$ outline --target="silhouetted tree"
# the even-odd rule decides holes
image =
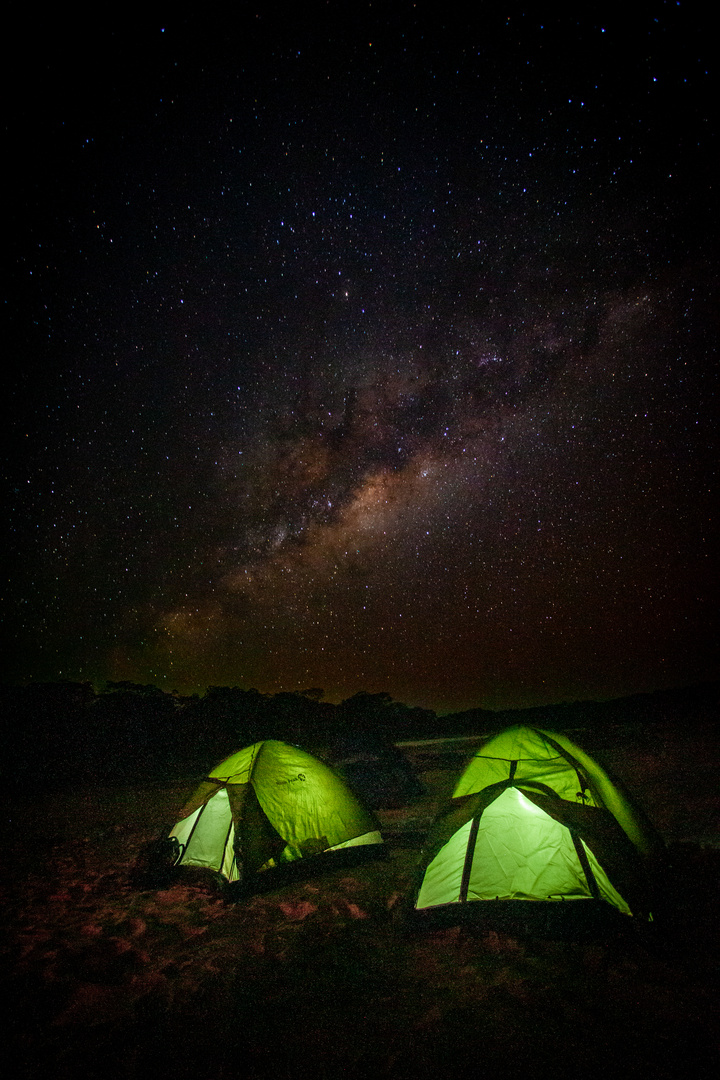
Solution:
[[[436,720],[435,713],[430,710],[409,706],[394,700],[387,692],[371,693],[361,691],[342,702],[338,707],[338,719],[344,726],[354,726],[363,730],[377,732],[392,740],[411,735],[429,733],[433,730]]]

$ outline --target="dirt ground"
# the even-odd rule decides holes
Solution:
[[[652,928],[638,928],[631,921],[579,938],[476,924],[436,929],[406,925],[399,917],[425,830],[458,771],[453,755],[414,753],[428,795],[407,808],[379,812],[387,844],[386,859],[326,874],[230,905],[212,887],[180,877],[170,889],[138,892],[130,874],[141,847],[171,822],[194,780],[48,795],[39,791],[4,806],[5,850],[2,902],[5,1008],[16,1077],[241,1077],[245,1078],[480,1077],[518,1068],[536,1077],[701,1077],[717,1075],[720,847],[717,732],[708,726],[691,732],[671,729],[626,733],[605,747],[603,760],[632,790],[668,842],[661,915]]]

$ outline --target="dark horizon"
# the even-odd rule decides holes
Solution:
[[[480,11],[467,20],[401,3],[377,12],[371,5],[243,8],[228,23],[215,16],[92,22],[50,15],[37,28],[20,14],[12,25],[10,148],[13,215],[8,307],[18,340],[8,386],[11,567],[6,609],[13,645],[5,660],[7,681],[132,681],[186,693],[212,685],[256,687],[264,695],[321,686],[331,702],[365,690],[441,713],[618,698],[717,679],[717,340],[718,320],[716,75],[708,16],[667,5],[611,17]]]
[[[476,705],[445,710],[435,710],[418,702],[399,700],[384,692],[361,689],[345,698],[332,700],[319,688],[307,688],[301,691],[279,691],[267,693],[256,688],[233,685],[212,685],[199,690],[184,693],[150,684],[107,680],[96,684],[71,680],[34,681],[22,683],[0,683],[0,692],[12,700],[12,692],[35,691],[51,699],[55,691],[89,690],[95,700],[119,694],[127,699],[139,697],[149,702],[164,698],[186,705],[196,702],[231,700],[234,695],[259,696],[269,707],[279,701],[288,706],[305,703],[309,709],[329,707],[342,713],[351,704],[356,705],[357,718],[367,717],[367,708],[373,711],[387,707],[389,717],[395,709],[406,716],[413,712],[442,720],[454,717],[468,717],[473,713],[502,716],[508,714],[558,710],[557,716],[585,707],[596,710],[598,716],[612,711],[615,706],[626,705],[636,710],[660,701],[663,712],[676,706],[676,720],[681,721],[688,707],[693,704],[717,710],[720,681],[712,680],[604,698],[567,699],[522,705],[506,705],[495,709]]]

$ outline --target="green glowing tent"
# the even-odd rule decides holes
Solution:
[[[229,882],[250,885],[255,874],[313,856],[383,844],[377,822],[331,769],[300,748],[272,739],[253,744],[226,759],[209,773],[180,812],[180,818],[155,851],[156,861],[178,867],[198,867],[216,871]]]
[[[458,781],[448,807],[438,815],[423,851],[414,902],[417,911],[452,912],[470,901],[600,901],[625,914],[651,918],[644,862],[662,849],[662,841],[602,768],[564,735],[518,725],[488,740],[475,754]],[[488,913],[494,909],[473,906],[473,910]]]

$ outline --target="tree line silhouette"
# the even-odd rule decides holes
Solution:
[[[89,683],[60,682],[0,687],[4,725],[4,782],[11,787],[35,778],[54,788],[76,781],[153,778],[203,771],[240,747],[265,738],[282,739],[315,751],[344,731],[376,732],[392,739],[437,735],[438,717],[430,710],[404,705],[385,693],[359,692],[338,705],[323,701],[321,688],[267,695],[255,690],[211,685],[203,695],[179,696],[151,685],[109,681],[100,693]]]
[[[0,713],[3,719],[2,781],[6,791],[17,790],[34,781],[56,789],[75,782],[150,780],[200,774],[240,747],[265,738],[282,739],[318,753],[341,737],[359,733],[374,734],[391,742],[491,732],[519,722],[553,730],[583,731],[587,749],[599,748],[621,727],[625,741],[649,726],[667,724],[718,724],[718,682],[604,701],[585,701],[498,712],[478,708],[445,715],[396,701],[387,693],[358,692],[337,705],[324,701],[321,688],[267,695],[255,689],[211,685],[203,695],[182,696],[151,686],[122,681],[108,682],[100,693],[89,683],[62,682],[0,687]]]

